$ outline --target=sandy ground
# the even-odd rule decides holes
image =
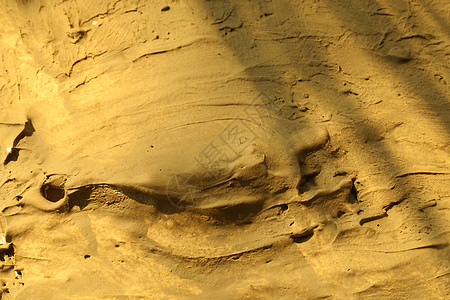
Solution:
[[[309,299],[448,299],[450,295],[450,150],[449,60],[450,54],[450,2],[443,0],[356,1],[320,0],[174,0],[170,1],[0,0],[0,142],[1,278],[3,299]]]

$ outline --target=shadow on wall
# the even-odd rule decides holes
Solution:
[[[256,4],[242,3],[231,0],[226,2],[218,1],[201,1],[205,10],[215,22],[212,23],[218,30],[229,47],[243,66],[253,65],[245,69],[248,77],[259,91],[271,97],[274,93],[269,85],[262,78],[286,78],[286,72],[302,63],[305,68],[294,70],[299,81],[317,75],[321,77],[322,84],[314,89],[317,95],[326,95],[321,89],[333,89],[335,94],[342,94],[342,81],[336,80],[342,70],[328,52],[327,46],[334,42],[324,41],[322,37],[311,35],[316,25],[302,19],[295,13],[300,9],[291,5],[291,1],[280,0],[275,4],[282,8],[283,18],[277,19],[272,2],[264,2],[263,6],[255,8]],[[395,74],[403,87],[417,96],[423,105],[435,114],[446,132],[450,132],[449,114],[447,98],[444,92],[445,85],[438,85],[434,75],[419,67],[409,50],[418,46],[411,41],[419,38],[419,45],[424,42],[430,43],[436,38],[425,33],[409,36],[401,34],[401,28],[408,25],[411,12],[407,3],[406,17],[397,24],[395,16],[385,11],[380,3],[372,0],[368,3],[357,1],[321,1],[321,10],[331,12],[323,19],[332,18],[338,28],[328,28],[339,42],[345,43],[345,37],[352,35],[362,43],[361,49],[369,49],[367,55],[379,56],[381,73]],[[368,157],[379,162],[388,172],[379,176],[390,182],[394,180],[400,183],[395,189],[401,193],[400,200],[383,207],[386,213],[378,218],[387,217],[387,211],[397,204],[410,198],[415,189],[414,185],[406,178],[394,179],[400,171],[400,164],[390,149],[382,143],[377,143],[378,150],[356,154],[362,157]],[[360,133],[354,142],[364,149],[368,134],[379,131],[374,117],[358,108],[356,101],[343,97],[339,97],[351,111],[354,123]],[[382,28],[383,32],[367,35],[351,32],[360,28]],[[329,113],[339,110],[343,103],[327,101]],[[294,83],[279,84],[283,94],[289,94]],[[393,54],[391,49],[400,41],[406,52]],[[412,201],[409,209],[411,213],[421,209],[418,204]],[[250,17],[257,26],[248,26],[244,20]],[[440,254],[436,252],[436,259],[450,259]],[[426,217],[431,225],[440,221]],[[374,44],[374,36],[380,39]],[[287,27],[285,22],[296,26]],[[335,33],[340,31],[344,33],[340,36]],[[260,68],[253,66],[258,61]],[[262,42],[267,42],[263,47]]]

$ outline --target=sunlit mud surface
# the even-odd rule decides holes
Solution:
[[[242,1],[233,0],[111,1],[1,0],[0,5],[0,161],[1,230],[0,247],[2,296],[6,299],[184,299],[296,299],[444,299],[450,297],[450,208],[449,181],[450,177],[449,38],[450,4],[443,0],[361,1],[304,0]]]

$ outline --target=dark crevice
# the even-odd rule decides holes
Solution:
[[[4,162],[4,166],[13,161],[17,161],[19,157],[19,153],[20,149],[16,148],[20,141],[26,137],[31,137],[35,131],[35,129],[30,119],[28,119],[25,123],[24,128],[16,138],[14,139],[11,151],[7,156]]]
[[[288,209],[288,205],[286,204],[281,204],[280,207],[281,211],[284,211]]]
[[[68,198],[69,206],[69,210],[71,210],[74,206],[78,206],[80,209],[84,209],[89,203],[90,202],[89,200],[91,195],[93,191],[93,187],[89,186],[85,186],[85,187],[80,188],[73,192],[69,193]]]
[[[355,179],[352,179],[352,186],[351,190],[349,194],[348,202],[352,204],[357,203],[359,202],[358,197],[358,192],[355,186]]]
[[[386,217],[388,217],[388,211],[397,205],[403,202],[406,199],[401,199],[401,200],[394,202],[390,203],[390,204],[383,207],[384,211],[382,214],[365,218],[361,219],[360,221],[360,225],[376,220]]]
[[[418,175],[446,175],[450,174],[449,172],[432,172],[421,171],[417,172],[411,172],[398,175],[394,176],[397,178],[401,178],[409,176]]]
[[[385,211],[386,212],[387,212],[395,206],[403,202],[406,199],[401,199],[401,200],[394,202],[391,203],[383,207],[383,208]]]
[[[316,171],[308,174],[302,174],[302,176],[297,188],[300,194],[302,194],[309,191],[313,186],[316,186],[316,184],[315,180],[320,171]]]
[[[14,257],[15,253],[14,245],[11,242],[7,247],[1,248],[0,246],[0,261],[5,262],[7,257],[12,258],[10,257]]]
[[[16,137],[13,143],[13,147],[16,147],[20,141],[21,140],[26,137],[30,137],[35,131],[35,129],[30,119],[29,118],[25,124],[23,131]]]
[[[361,219],[360,222],[359,222],[361,226],[365,224],[366,223],[380,219],[388,216],[389,215],[385,212],[379,215],[369,217]]]
[[[306,242],[312,238],[314,234],[314,229],[315,229],[319,226],[316,226],[302,233],[297,234],[293,234],[289,237],[293,240],[294,243],[302,243]]]
[[[4,162],[4,164],[5,166],[11,162],[13,162],[17,161],[19,157],[19,153],[20,149],[14,148],[12,148],[10,153],[7,156]]]
[[[49,200],[51,202],[57,202],[65,197],[65,191],[63,187],[57,186],[50,184],[44,184],[41,188],[41,193],[45,199]]]
[[[288,204],[280,204],[269,208],[270,209],[278,209],[278,211],[277,215],[280,215],[287,210],[289,209]]]

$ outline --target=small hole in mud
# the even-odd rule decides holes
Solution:
[[[86,259],[88,259],[92,256],[88,255],[85,255],[84,258]]]
[[[41,192],[45,199],[46,199],[52,202],[57,202],[65,197],[65,192],[63,188],[58,186],[48,185],[43,185],[41,189]]]
[[[115,245],[116,249],[117,248],[121,246],[118,244]]]
[[[161,9],[162,12],[169,11],[170,10],[170,6],[166,6]]]

